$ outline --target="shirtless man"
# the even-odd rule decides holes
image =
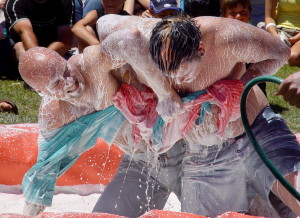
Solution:
[[[116,139],[115,144],[120,146],[122,150],[132,155],[137,150],[141,159],[154,158],[150,155],[142,154],[143,151],[147,152],[147,148],[141,143],[142,148],[133,146],[131,138],[130,126],[122,114],[113,104],[113,97],[119,88],[121,83],[125,82],[132,85],[143,92],[143,87],[135,78],[134,72],[127,66],[122,66],[126,63],[121,60],[116,62],[104,53],[99,51],[99,46],[88,46],[82,54],[74,55],[67,61],[54,51],[46,48],[36,47],[25,52],[20,59],[19,67],[22,78],[39,93],[42,97],[39,113],[39,125],[40,129],[38,162],[25,174],[22,184],[23,193],[26,199],[26,203],[23,213],[27,215],[37,215],[43,211],[47,205],[51,207],[56,181],[79,157],[85,151],[94,145],[98,136],[110,144]],[[171,191],[180,194],[180,171],[174,167],[169,171],[165,161],[159,174],[153,170],[151,177],[162,177],[161,171],[165,172],[162,176],[167,176],[169,181],[177,181],[174,189],[163,189],[166,193],[165,202]],[[167,156],[172,160],[171,155],[184,154],[184,142],[179,142],[175,149],[171,149]],[[172,161],[173,167],[175,162],[181,168],[181,159]],[[139,206],[138,211],[144,212],[149,208],[145,206],[142,210]],[[140,184],[146,191],[147,185]],[[164,187],[163,180],[158,187]],[[156,102],[156,97],[153,93],[152,97]],[[120,129],[121,134],[115,139]],[[121,67],[118,71],[112,70]],[[129,162],[133,158],[127,158]]]
[[[194,93],[200,90],[213,91],[222,90],[209,101],[210,109],[204,108],[204,118],[202,123],[195,123],[185,136],[188,145],[183,164],[182,189],[182,211],[211,216],[232,210],[240,212],[246,212],[253,197],[258,194],[269,204],[268,196],[271,190],[298,215],[300,214],[298,203],[276,180],[257,155],[244,132],[239,113],[239,98],[227,105],[225,100],[232,93],[241,93],[234,87],[248,82],[254,77],[267,74],[272,75],[287,61],[290,51],[281,41],[271,37],[263,31],[244,23],[231,19],[208,17],[201,17],[190,20],[182,17],[160,20],[134,17],[129,18],[112,15],[100,18],[102,27],[99,36],[114,41],[120,41],[118,50],[127,53],[127,61],[135,70],[145,74],[146,80],[155,93],[160,93],[161,82],[166,83],[163,79],[158,80],[157,70],[153,66],[149,53],[145,52],[150,45],[150,51],[152,58],[173,88],[180,93]],[[268,105],[268,101],[258,88],[254,88],[249,94],[247,102],[247,115],[253,131],[265,152],[275,154],[270,158],[284,176],[295,185],[295,171],[299,170],[297,164],[300,159],[300,148],[295,137],[285,124],[284,120],[274,113]],[[114,31],[133,28],[130,40],[122,34],[123,39]],[[220,132],[220,125],[226,117],[228,122],[223,123],[224,131]],[[245,63],[252,63],[249,68],[245,70]],[[275,46],[280,52],[274,51]],[[289,167],[282,163],[289,163]],[[103,28],[105,25],[110,28]],[[291,150],[290,154],[287,149]]]
[[[124,122],[125,118],[116,108],[112,107],[112,97],[116,92],[118,87],[117,83],[108,72],[112,67],[111,63],[107,57],[99,52],[99,45],[86,49],[83,55],[72,56],[68,62],[57,53],[49,49],[38,47],[30,49],[21,56],[19,68],[22,78],[42,96],[38,119],[40,130],[38,163],[33,166],[25,175],[22,183],[23,193],[26,198],[26,204],[24,210],[24,214],[31,215],[36,215],[44,210],[46,206],[51,206],[56,179],[63,173],[78,159],[81,154],[95,144],[97,137],[101,137],[110,144],[116,135],[120,125]],[[114,116],[114,124],[106,120]],[[105,131],[111,134],[101,134]]]

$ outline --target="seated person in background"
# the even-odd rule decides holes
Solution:
[[[99,45],[100,43],[96,30],[96,23],[99,17],[109,14],[130,15],[125,11],[123,9],[123,5],[125,1],[126,0],[118,0],[114,1],[108,0],[101,0],[102,5],[102,9],[100,10],[92,10],[82,19],[77,22],[72,29],[72,31],[78,42],[78,49],[79,53],[82,53],[83,49],[88,46],[91,45]]]
[[[155,18],[162,18],[168,16],[174,16],[181,12],[181,8],[177,6],[177,1],[175,0],[159,1],[161,0],[150,0],[150,8],[142,13],[141,17],[148,18],[154,17]]]
[[[283,41],[289,46],[291,47],[291,54],[288,60],[288,64],[292,66],[300,66],[300,2],[292,0],[266,0],[265,16],[265,20],[266,30],[274,36]]]
[[[131,15],[135,15],[140,16],[145,10],[149,9],[150,5],[150,1],[148,0],[127,0],[125,1],[124,10],[126,11]]]
[[[250,0],[221,0],[221,13],[222,17],[230,18],[239,20],[246,23],[249,23],[252,9],[251,7]]]
[[[212,94],[220,93],[212,100],[207,101],[211,104],[208,108],[204,107],[204,116],[201,121],[202,109],[194,111],[196,117],[192,127],[184,137],[187,143],[187,151],[183,160],[181,199],[182,211],[208,216],[214,216],[229,211],[247,212],[251,202],[256,193],[260,195],[271,208],[268,197],[272,191],[299,216],[300,212],[298,203],[277,181],[256,153],[244,131],[241,120],[239,108],[240,91],[244,85],[257,76],[267,74],[273,75],[286,61],[290,54],[289,49],[281,42],[260,29],[236,20],[213,17],[198,17],[192,20],[181,17],[169,18],[160,20],[111,15],[102,18],[98,21],[108,29],[102,29],[99,33],[100,38],[119,42],[120,49],[110,47],[106,49],[115,49],[115,53],[127,53],[128,62],[135,70],[152,76],[145,79],[155,93],[160,93],[160,88],[166,81],[170,82],[172,88],[182,94],[197,93],[203,90]],[[267,100],[259,88],[255,87],[249,94],[247,102],[247,113],[252,129],[266,153],[274,154],[271,159],[283,175],[295,184],[295,175],[299,169],[300,153],[300,147],[295,137],[285,124],[284,120],[274,113],[268,105]],[[151,66],[153,59],[166,79],[158,80],[157,69]],[[123,29],[128,29],[132,31],[132,37],[128,34],[118,34]],[[187,116],[189,109],[183,104],[183,113],[177,116]],[[124,202],[127,196],[123,198],[118,198],[118,202]],[[220,132],[220,124],[224,124],[223,128],[224,132]],[[245,63],[252,63],[246,70]],[[232,94],[237,94],[235,98],[228,98]],[[228,123],[223,123],[225,116]],[[274,46],[281,51],[273,50]],[[148,29],[153,29],[151,34]],[[287,148],[291,149],[290,153]]]
[[[205,16],[220,16],[220,0],[187,0],[185,1],[184,2],[184,8],[185,14],[186,14],[192,17]]]
[[[86,16],[86,14],[92,10],[101,10],[102,6],[101,5],[101,0],[75,0],[75,23],[79,21],[81,19]]]
[[[20,77],[18,72],[17,65],[13,52],[13,47],[11,44],[10,39],[7,35],[7,31],[5,27],[4,7],[5,5],[6,0],[0,0],[0,79],[12,79],[10,80],[20,79]]]
[[[6,24],[8,34],[15,43],[14,48],[18,60],[20,55],[30,48],[40,46],[49,48],[57,52],[61,55],[64,56],[72,46],[73,40],[73,36],[71,31],[71,27],[74,23],[74,5],[72,0],[64,0],[60,1],[48,0],[24,0],[20,1],[16,0],[6,0],[5,12]]]

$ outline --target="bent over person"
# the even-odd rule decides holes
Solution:
[[[38,47],[30,49],[21,56],[19,68],[23,79],[39,93],[42,97],[39,113],[39,125],[40,129],[38,162],[24,175],[22,186],[23,193],[26,199],[26,203],[23,213],[27,215],[37,215],[43,211],[46,206],[51,206],[57,178],[73,165],[82,153],[89,149],[95,144],[98,137],[110,144],[116,139],[116,145],[120,146],[122,150],[131,155],[138,153],[137,157],[143,160],[157,158],[167,156],[171,165],[180,167],[182,157],[177,161],[175,157],[182,156],[185,150],[184,143],[180,142],[166,154],[159,157],[148,149],[146,143],[133,144],[131,136],[131,127],[122,114],[113,104],[116,92],[120,96],[127,92],[126,99],[131,100],[138,109],[140,115],[147,114],[148,104],[154,113],[156,108],[152,106],[157,101],[157,97],[144,85],[140,84],[129,66],[123,66],[125,62],[113,60],[107,53],[101,51],[99,45],[87,47],[82,54],[74,55],[67,61],[58,54],[50,49]],[[153,189],[153,192],[144,184],[149,184],[148,180],[141,182],[141,194],[146,194],[142,190],[146,191],[159,193],[159,201],[165,202],[171,190],[180,195],[180,171],[175,166],[168,171],[168,164],[157,160],[158,166],[164,173],[152,171],[151,176],[158,178],[160,189]],[[144,202],[140,201],[141,206],[137,206],[139,212],[143,213],[149,208]],[[132,157],[127,155],[124,159],[133,164]],[[134,98],[141,99],[147,109],[143,110],[143,105]],[[161,191],[163,186],[168,188],[164,188],[164,199]],[[124,87],[119,85],[125,81]],[[145,179],[150,175],[145,174]],[[111,70],[122,67],[118,70]]]
[[[117,90],[118,84],[108,72],[111,68],[112,62],[104,55],[99,52],[99,46],[87,48],[84,54],[73,56],[67,61],[57,53],[49,49],[38,47],[30,49],[21,56],[20,61],[19,68],[22,78],[42,96],[42,101],[40,106],[38,123],[40,128],[38,161],[24,176],[22,184],[22,190],[26,200],[26,204],[23,213],[27,215],[37,215],[44,210],[46,206],[51,206],[55,186],[57,178],[65,172],[79,157],[82,153],[93,146],[96,142],[97,137],[101,137],[109,144],[111,144],[121,126],[125,120],[124,116],[114,107],[112,107],[112,97]]]
[[[247,212],[251,201],[257,193],[265,201],[269,208],[273,207],[268,199],[271,192],[278,196],[295,214],[300,215],[298,202],[281,186],[256,153],[244,131],[239,111],[240,97],[244,84],[259,75],[273,75],[287,60],[290,54],[289,48],[278,39],[271,37],[265,32],[255,27],[232,19],[209,17],[200,17],[193,19],[183,17],[167,18],[162,20],[131,17],[127,18],[113,15],[100,18],[101,25],[111,28],[101,29],[99,36],[114,41],[120,40],[119,50],[127,54],[127,62],[131,64],[134,69],[153,77],[147,77],[148,83],[155,93],[159,93],[161,85],[166,79],[176,91],[182,96],[193,94],[194,105],[183,102],[183,112],[171,119],[178,119],[178,127],[182,126],[182,122],[192,123],[186,131],[184,138],[187,143],[187,150],[183,160],[181,197],[182,211],[209,216],[214,216],[228,211]],[[294,185],[299,168],[300,154],[300,148],[295,136],[286,125],[285,121],[270,108],[267,100],[259,88],[255,87],[249,94],[246,107],[248,119],[255,136],[265,152],[283,175]],[[157,68],[152,67],[154,61],[164,76],[165,80],[156,80]],[[121,29],[126,29],[132,33],[121,39],[119,34],[113,32]],[[150,52],[141,52],[150,48]],[[245,64],[251,64],[246,70]]]

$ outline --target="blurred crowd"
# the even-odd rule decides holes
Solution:
[[[292,66],[300,66],[300,3],[296,1],[268,0],[204,0],[176,0],[161,1],[157,0],[50,0],[0,0],[0,79],[22,79],[18,71],[18,61],[20,56],[27,50],[33,47],[40,46],[49,48],[57,52],[62,56],[67,59],[74,54],[82,52],[84,48],[90,45],[96,45],[100,43],[96,29],[96,23],[99,18],[106,14],[114,14],[140,16],[147,18],[151,17],[160,18],[171,16],[183,13],[192,17],[205,16],[217,16],[226,17],[239,20],[250,24],[267,31],[287,44],[291,49],[291,55],[289,59],[288,64]],[[16,112],[16,105],[9,104],[7,99],[0,102],[0,111]],[[24,87],[32,91],[31,87],[24,83]]]

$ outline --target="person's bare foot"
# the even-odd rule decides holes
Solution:
[[[5,100],[0,100],[0,112],[6,112],[11,113],[18,114],[18,109],[17,107],[13,102]]]

